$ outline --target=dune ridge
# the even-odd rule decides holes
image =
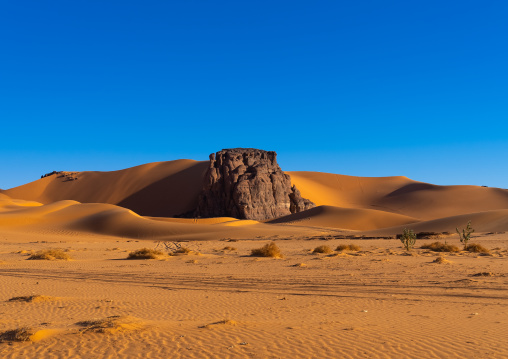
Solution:
[[[327,205],[350,208],[374,209],[401,214],[423,220],[429,220],[456,215],[501,209],[508,209],[508,190],[504,189],[473,186],[442,186],[419,182],[401,176],[395,177],[359,177],[316,172],[289,172],[293,183],[298,187],[303,196],[309,198],[317,205]]]
[[[208,161],[177,160],[164,162],[156,162],[112,172],[75,172],[71,181],[68,176],[55,174],[0,193],[0,212],[5,214],[0,223],[40,225],[45,227],[58,226],[71,230],[132,238],[158,237],[180,235],[198,235],[206,239],[206,232],[215,233],[218,227],[243,227],[247,224],[265,228],[269,225],[316,227],[355,231],[372,231],[384,229],[390,233],[410,224],[420,223],[414,228],[436,231],[443,229],[448,230],[464,218],[474,219],[476,227],[486,231],[504,230],[506,224],[499,218],[508,207],[508,190],[473,186],[441,186],[415,181],[403,176],[385,177],[359,177],[317,172],[287,172],[303,196],[314,202],[318,207],[310,210],[260,223],[244,222],[226,218],[205,219],[199,218],[171,218],[195,210],[203,184],[203,179],[208,165]],[[49,214],[62,206],[61,212]],[[197,230],[196,224],[203,226]]]
[[[75,173],[76,180],[70,181],[58,174],[45,177],[21,186],[2,191],[12,198],[36,201],[45,204],[63,200],[73,200],[84,203],[104,203],[118,205],[148,216],[173,216],[193,210],[197,204],[197,198],[201,189],[203,177],[208,165],[206,161],[202,161],[182,160],[149,163],[121,170],[108,172],[90,171]]]

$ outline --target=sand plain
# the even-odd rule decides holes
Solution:
[[[198,178],[204,170],[203,162],[183,160],[145,165],[113,173],[87,172],[72,174],[79,179],[71,181],[53,175],[0,193],[0,357],[5,358],[120,358],[501,358],[508,358],[508,190],[470,186],[436,186],[413,181],[404,177],[366,178],[307,172],[290,172],[293,182],[318,208],[265,223],[230,218],[200,219],[169,218],[192,207],[198,192]],[[456,252],[440,253],[420,248],[422,244],[437,240],[462,247],[453,231],[455,226],[464,227],[469,219],[477,230],[472,240],[491,250],[487,253]],[[452,232],[435,238],[418,239],[414,250],[407,252],[395,237],[405,226],[419,231]],[[147,209],[151,199],[170,183],[179,197],[167,210],[158,202],[153,211]],[[251,250],[274,241],[284,255],[281,259],[252,257]],[[155,260],[127,260],[128,253],[141,248],[160,249],[164,253]],[[31,253],[59,248],[70,260],[29,260]],[[26,328],[30,341],[15,342],[10,331]],[[360,245],[360,251],[334,251],[339,244]],[[316,255],[312,249],[326,244],[334,252]],[[193,252],[168,255],[177,245],[187,247]]]

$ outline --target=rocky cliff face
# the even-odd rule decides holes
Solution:
[[[213,217],[228,216],[241,219],[250,219],[261,220],[275,218],[315,207],[314,203],[302,197],[296,186],[291,186],[290,176],[284,173],[277,164],[275,152],[252,149],[235,148],[237,149],[226,149],[210,155],[210,161],[209,168],[205,176],[203,191],[200,196],[197,209],[195,215],[202,217]]]

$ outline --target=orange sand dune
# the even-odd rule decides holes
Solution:
[[[496,188],[487,188],[475,186],[440,186],[414,181],[404,177],[358,177],[315,172],[289,172],[293,183],[299,188],[303,197],[308,198],[318,205],[329,205],[339,207],[373,209],[396,213],[422,220],[428,220],[457,215],[499,209],[508,209],[508,190]]]
[[[173,216],[193,210],[196,205],[198,195],[202,187],[203,178],[209,162],[201,162],[190,160],[177,160],[173,161],[150,163],[118,171],[106,172],[91,171],[87,172],[76,172],[74,175],[78,180],[70,180],[60,175],[52,175],[18,187],[3,191],[3,193],[13,198],[37,201],[45,204],[62,200],[74,200],[85,203],[106,203],[113,204],[128,208],[140,214],[151,216]]]
[[[291,228],[260,223],[256,221],[238,220],[232,218],[195,220],[190,219],[183,220],[179,219],[161,218],[154,220],[147,217],[142,217],[128,209],[113,205],[94,203],[83,204],[71,200],[59,201],[44,205],[38,203],[19,200],[19,204],[6,200],[0,200],[0,229],[22,232],[37,233],[69,234],[74,233],[101,235],[135,239],[168,240],[174,241],[187,240],[206,240],[228,238],[235,238],[252,239],[253,237],[292,236],[307,234],[311,236],[322,232],[311,228],[307,229]]]
[[[381,234],[394,234],[401,233],[404,228],[412,229],[416,232],[446,232],[455,233],[456,228],[465,228],[468,222],[471,221],[473,227],[477,233],[484,232],[503,232],[508,231],[508,209],[503,210],[495,210],[464,214],[415,223],[404,226],[398,226],[372,231],[372,233]]]
[[[370,230],[391,227],[419,221],[425,221],[487,211],[508,209],[508,190],[496,188],[486,188],[475,186],[440,186],[414,181],[404,177],[358,177],[316,172],[289,172],[293,183],[300,189],[303,197],[308,198],[319,206],[332,206],[336,208],[321,208],[312,212],[282,219],[270,223],[286,223],[298,220],[300,225],[361,230]],[[46,204],[63,200],[73,200],[85,203],[107,203],[127,208],[143,216],[158,217],[170,217],[192,211],[196,206],[208,163],[189,160],[151,163],[114,172],[78,172],[72,175],[73,181],[64,175],[53,175],[1,192],[10,197],[10,206],[16,199],[34,201]],[[152,227],[171,224],[175,226],[196,224],[209,225],[220,222],[226,222],[226,219],[200,220],[181,220],[161,218]],[[149,218],[132,221],[143,227]],[[228,226],[233,227],[246,222],[232,222]],[[27,202],[24,206],[32,206],[37,204]],[[137,232],[132,229],[119,232]]]
[[[417,219],[393,213],[369,209],[344,208],[329,206],[319,206],[302,212],[286,216],[267,222],[274,223],[293,224],[303,226],[308,226],[327,227],[356,230],[368,230],[394,226],[418,222]]]

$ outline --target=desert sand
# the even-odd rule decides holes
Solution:
[[[194,209],[208,162],[182,160],[153,163],[113,172],[82,172],[49,176],[0,193],[0,307],[0,358],[92,358],[144,357],[161,358],[508,358],[508,190],[473,186],[437,186],[400,177],[368,178],[313,172],[288,172],[292,181],[317,208],[268,221],[239,220],[232,218],[171,218]],[[462,248],[454,227],[464,228],[469,220],[475,229],[472,241],[490,250],[486,253],[463,251],[441,253],[421,248],[422,244],[440,241]],[[417,240],[414,250],[406,251],[395,236],[405,228],[427,233],[427,238]],[[282,250],[283,258],[252,257],[250,251],[273,242]],[[70,258],[66,260],[29,260],[39,250],[59,249]],[[130,252],[144,248],[162,250],[155,259],[127,260]],[[337,245],[356,244],[360,250],[336,251]],[[331,253],[313,253],[314,247],[329,246]],[[27,342],[13,340],[26,327]],[[190,249],[188,253],[173,253],[180,246]]]

